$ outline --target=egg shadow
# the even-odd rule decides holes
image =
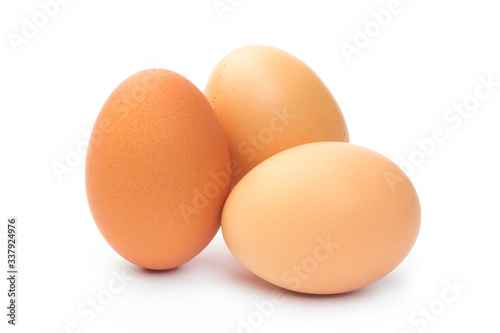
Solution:
[[[310,300],[318,300],[331,301],[345,299],[355,300],[382,296],[386,294],[387,290],[392,289],[401,284],[402,279],[398,277],[397,272],[394,272],[373,283],[362,288],[346,292],[334,294],[317,294],[303,293],[290,290],[277,286],[259,277],[247,269],[242,264],[237,265],[233,264],[226,268],[233,279],[244,284],[249,288],[261,292],[270,292],[278,290],[284,294],[288,299],[301,300],[305,301]]]
[[[162,277],[162,278],[167,276],[170,277],[178,276],[178,275],[182,274],[183,270],[182,268],[178,267],[167,269],[161,270],[157,270],[145,268],[133,264],[129,264],[127,268],[130,272],[137,276],[142,277]]]
[[[250,271],[240,264],[233,264],[229,269],[229,273],[230,277],[251,289],[263,292],[270,292],[280,287],[278,287],[263,279],[254,274]]]

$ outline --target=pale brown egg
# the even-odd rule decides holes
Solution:
[[[214,69],[208,81],[204,92],[212,105],[225,133],[234,165],[233,182],[237,182],[250,170],[264,160],[281,151],[302,144],[321,141],[336,141],[349,142],[349,137],[345,121],[339,106],[327,87],[315,73],[304,63],[293,55],[276,48],[259,45],[241,47],[227,54]]]
[[[100,112],[93,129],[86,158],[86,187],[89,206],[96,224],[105,239],[117,253],[136,265],[155,270],[174,268],[190,260],[206,247],[218,230],[223,204],[231,188],[231,174],[229,152],[223,133],[211,106],[202,92],[184,77],[174,72],[160,69],[140,71],[126,79],[113,91]]]
[[[225,204],[222,216],[222,232],[228,248],[241,263],[258,276],[280,287],[299,292],[315,294],[329,294],[347,292],[363,287],[380,279],[397,267],[409,253],[415,242],[419,231],[421,214],[418,196],[410,180],[397,165],[387,158],[369,149],[347,143],[329,142],[320,142],[298,146],[274,155],[254,168],[234,187]]]

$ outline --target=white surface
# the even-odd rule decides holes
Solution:
[[[348,62],[339,45],[353,42],[357,27],[363,28],[373,20],[369,12],[388,8],[390,1],[308,1],[222,0],[236,5],[221,20],[212,6],[213,0],[195,1],[68,1],[30,41],[15,52],[6,34],[20,33],[23,21],[41,10],[37,1],[2,1],[1,6],[0,119],[0,216],[3,234],[7,216],[19,216],[20,263],[18,327],[6,325],[5,306],[1,312],[1,332],[62,332],[74,321],[81,332],[237,332],[242,319],[255,325],[239,332],[334,332],[355,333],[473,332],[498,330],[499,268],[499,161],[500,86],[456,129],[442,119],[447,109],[473,95],[482,75],[500,81],[499,9],[495,0],[457,1],[401,0],[401,8],[388,25]],[[421,199],[423,218],[420,236],[410,256],[386,278],[357,292],[335,296],[309,296],[282,291],[252,275],[231,256],[219,234],[200,256],[174,271],[154,273],[146,272],[124,261],[105,243],[92,220],[85,197],[83,160],[75,159],[72,172],[59,181],[50,165],[55,161],[64,162],[68,147],[75,150],[90,130],[103,102],[119,82],[137,71],[156,66],[180,72],[202,89],[213,67],[229,50],[255,42],[285,49],[309,64],[331,89],[346,117],[352,142],[374,149],[396,161],[416,153],[415,140],[429,139],[436,128],[441,128],[447,137],[411,175]],[[117,292],[113,274],[124,270],[131,278],[93,318],[85,303],[89,297],[106,297],[109,286]],[[272,292],[282,293],[282,300],[269,315],[261,315],[254,302],[269,302]],[[454,296],[446,290],[448,281],[456,280],[467,288],[442,308],[440,298]],[[432,306],[443,312],[432,318],[424,328],[421,317],[412,318],[419,308]],[[1,279],[0,304],[6,304],[6,279]],[[4,273],[6,258],[2,249],[1,266]]]

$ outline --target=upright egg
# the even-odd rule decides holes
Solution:
[[[234,187],[225,204],[222,216],[222,232],[228,248],[241,263],[261,278],[280,287],[298,292],[316,294],[329,294],[347,292],[363,287],[380,279],[397,267],[409,253],[415,242],[419,231],[421,214],[418,196],[410,180],[397,165],[387,158],[369,149],[347,143],[331,142],[322,142],[303,145],[288,149],[271,157],[254,168]]]
[[[219,229],[222,208],[231,186],[231,167],[229,153],[223,132],[210,104],[202,92],[184,77],[174,72],[161,69],[152,69],[139,72],[126,79],[111,94],[100,111],[92,131],[87,153],[85,175],[88,203],[96,225],[105,239],[116,252],[129,261],[142,267],[156,270],[174,268],[190,260],[206,247]]]
[[[215,68],[209,78],[204,91],[211,104],[221,124],[228,142],[230,153],[234,166],[233,180],[236,184],[247,172],[264,160],[283,150],[302,144],[321,141],[349,141],[348,131],[342,112],[330,91],[318,76],[304,63],[293,55],[276,48],[259,45],[253,45],[236,49],[224,57]]]

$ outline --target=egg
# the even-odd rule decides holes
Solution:
[[[204,92],[212,105],[221,124],[228,143],[231,157],[234,166],[233,182],[237,183],[247,172],[264,160],[286,149],[303,144],[321,141],[332,141],[349,142],[349,135],[343,115],[334,97],[319,77],[304,63],[293,55],[273,47],[258,45],[253,45],[236,49],[224,57],[216,66],[208,80]]]
[[[101,109],[92,131],[86,157],[85,179],[88,202],[93,218],[100,232],[112,248],[125,259],[139,266],[155,270],[170,269],[186,263],[206,247],[219,229],[222,207],[231,187],[231,167],[229,151],[223,132],[210,104],[202,92],[184,77],[174,72],[162,69],[152,69],[139,72],[124,80],[111,94]]]
[[[252,272],[270,283],[292,291],[314,294],[331,294],[347,292],[364,287],[382,278],[399,265],[412,249],[419,232],[421,213],[419,200],[415,189],[410,180],[398,166],[386,157],[369,149],[352,144],[335,142],[317,142],[294,147],[274,155],[254,168],[234,187],[227,200],[222,213],[222,233],[227,246],[237,259]]]

